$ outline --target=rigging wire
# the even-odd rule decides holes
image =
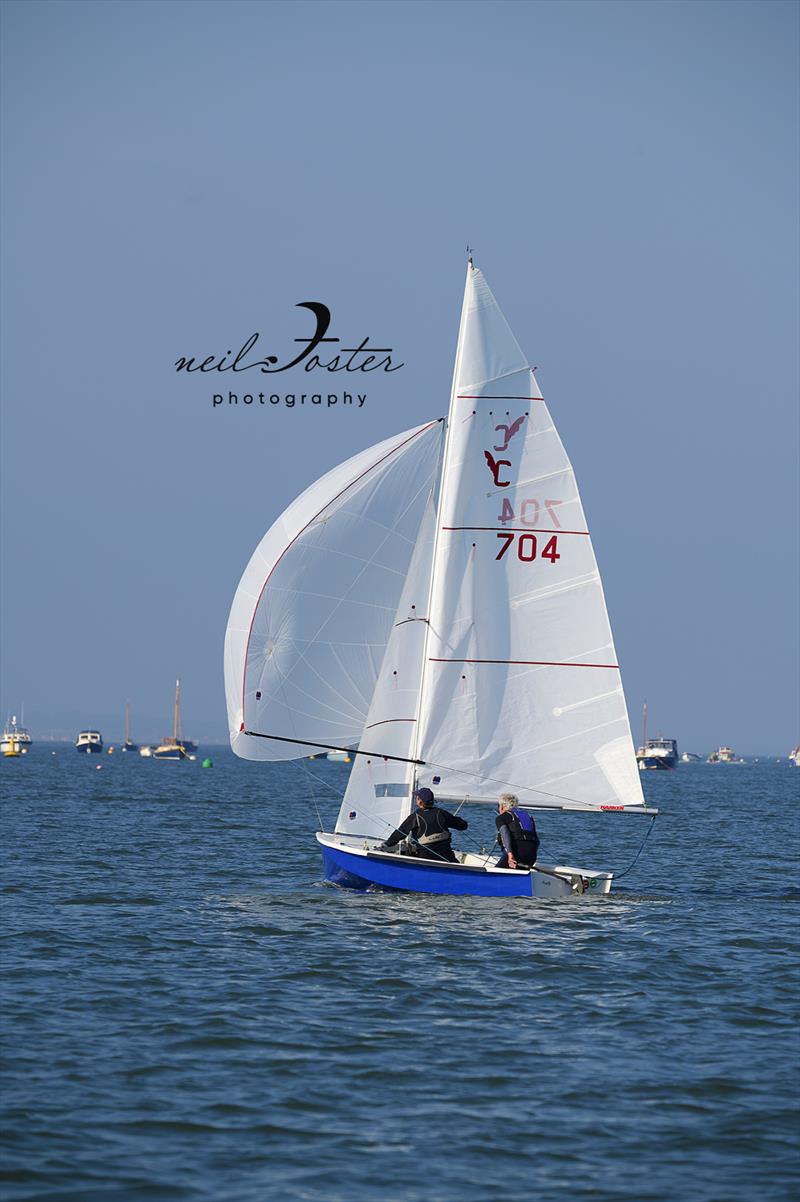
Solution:
[[[618,881],[624,876],[634,867],[642,852],[655,823],[658,814],[654,814],[648,827],[638,851],[634,859],[623,872],[613,874],[615,881]]]
[[[311,789],[313,806],[316,812],[319,825],[319,829],[322,829],[323,823],[320,810],[315,791],[313,774],[310,774],[309,778],[311,782]]]
[[[307,763],[307,759],[303,758],[293,762],[298,763],[309,777],[315,780],[329,790],[334,793],[337,797],[344,798],[345,794],[345,790],[338,787],[324,778],[312,772]]]
[[[318,830],[324,830],[325,829],[314,785],[314,781],[318,782],[328,791],[332,793],[338,798],[343,798],[345,794],[341,788],[337,788],[332,782],[327,781],[322,777],[314,773],[308,766],[306,757],[293,762],[298,764],[309,780],[314,808],[316,812],[318,821]]]

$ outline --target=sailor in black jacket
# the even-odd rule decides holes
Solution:
[[[531,868],[535,862],[540,842],[532,816],[525,811],[517,808],[519,799],[513,793],[503,793],[499,800],[499,813],[495,820],[498,833],[498,841],[502,844],[503,854],[495,866],[502,868]]]
[[[377,850],[389,850],[404,839],[408,839],[418,856],[433,860],[457,862],[451,843],[450,829],[465,830],[469,827],[467,821],[436,806],[434,795],[429,788],[421,787],[415,794],[418,809],[404,821]]]

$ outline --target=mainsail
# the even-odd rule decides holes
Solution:
[[[496,800],[499,790],[513,788],[524,805],[592,809],[644,805],[621,680],[601,583],[573,471],[534,376],[481,273],[469,265],[450,413],[416,756],[427,763],[419,779],[432,784],[441,797]]]
[[[413,783],[430,785],[439,799],[489,801],[511,788],[529,808],[645,809],[625,701],[597,565],[573,471],[529,365],[484,279],[469,263],[448,423],[432,422],[364,451],[311,486],[272,526],[249,563],[235,596],[226,637],[226,688],[233,749],[249,759],[297,758],[317,746],[359,747],[336,831],[383,838],[411,810]]]

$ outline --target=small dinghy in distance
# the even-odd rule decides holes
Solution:
[[[612,872],[539,863],[532,869],[497,869],[492,855],[460,852],[456,864],[418,858],[379,847],[412,811],[417,787],[428,786],[441,806],[496,804],[500,793],[512,790],[522,809],[655,814],[644,802],[625,699],[597,565],[574,474],[533,374],[484,278],[469,260],[448,419],[433,420],[363,451],[312,484],[278,519],[257,547],[235,594],[226,634],[224,675],[233,752],[253,760],[285,760],[358,746],[335,831],[318,833],[327,879],[344,887],[458,895],[548,897],[610,892]]]

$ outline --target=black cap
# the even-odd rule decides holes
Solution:
[[[422,787],[417,790],[415,796],[426,805],[431,805],[435,801],[433,792],[428,787]]]

